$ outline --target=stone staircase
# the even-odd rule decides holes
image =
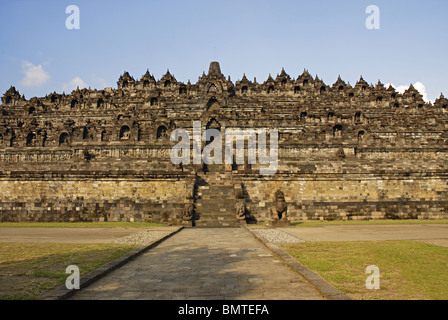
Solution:
[[[231,172],[212,172],[202,173],[198,173],[195,189],[195,197],[196,213],[199,219],[194,222],[197,227],[233,227],[240,226],[241,222],[236,217],[235,206],[237,202]]]

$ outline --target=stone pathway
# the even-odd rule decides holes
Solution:
[[[196,299],[205,300],[220,300],[224,299],[239,300],[285,300],[322,299],[315,290],[295,273],[273,257],[264,247],[242,228],[187,228],[170,238],[158,246],[113,272],[86,288],[77,293],[72,299],[125,299],[192,300]]]

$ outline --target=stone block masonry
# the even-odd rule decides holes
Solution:
[[[132,179],[119,177],[105,179],[94,176],[85,176],[68,175],[58,178],[43,178],[37,177],[21,179],[6,179],[0,180],[1,189],[0,198],[0,213],[1,221],[13,221],[17,222],[26,221],[52,222],[63,221],[69,222],[88,221],[113,221],[148,222],[178,224],[182,222],[181,210],[184,205],[187,194],[185,181],[178,177],[136,178]]]
[[[27,99],[12,86],[2,97],[0,124],[0,221],[141,221],[186,224],[183,214],[184,206],[195,206],[197,226],[234,226],[239,224],[235,207],[245,208],[248,219],[260,222],[268,220],[275,192],[280,189],[284,194],[290,221],[324,219],[435,219],[448,217],[447,177],[448,173],[448,100],[442,95],[433,103],[425,103],[420,93],[411,86],[403,95],[379,82],[373,86],[362,78],[353,86],[339,78],[331,87],[306,70],[294,80],[283,70],[275,77],[269,76],[265,82],[250,81],[245,75],[234,83],[223,75],[218,62],[212,62],[207,74],[203,73],[195,84],[178,82],[169,71],[158,80],[147,71],[138,81],[126,72],[118,79],[117,88],[75,90],[69,94],[52,93],[44,97]],[[273,176],[260,175],[261,164],[238,163],[217,165],[187,163],[173,164],[169,153],[179,141],[171,141],[170,136],[175,129],[183,129],[192,134],[194,121],[201,124],[200,130],[253,129],[278,130],[278,169]],[[246,140],[244,153],[247,159],[250,150]]]

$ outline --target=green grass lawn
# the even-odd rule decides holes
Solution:
[[[27,228],[25,227],[55,228],[145,228],[157,226],[166,226],[163,224],[150,223],[140,222],[16,222],[1,222],[0,227],[20,227]]]
[[[336,225],[382,225],[405,224],[448,224],[448,219],[442,219],[440,220],[359,220],[337,221],[314,221],[292,222],[290,226],[307,227],[316,227]]]
[[[289,245],[283,245],[290,255],[297,258],[300,262],[321,275],[326,280],[333,284],[338,289],[355,299],[408,300],[413,299],[448,300],[448,248],[412,241],[364,241],[362,242],[311,242]],[[380,268],[380,290],[368,290],[365,285],[368,275],[365,268],[370,265],[374,265]]]
[[[79,267],[81,275],[85,274],[103,264],[113,260],[129,252],[138,246],[126,245],[100,244],[69,244],[47,243],[0,243],[0,300],[12,299],[16,300],[29,299],[34,299],[36,296],[64,283],[69,274],[65,273],[66,268],[70,265],[75,265]]]

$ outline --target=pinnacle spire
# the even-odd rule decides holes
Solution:
[[[210,63],[209,70],[207,76],[222,76],[222,74],[219,62],[215,61],[213,61]]]

